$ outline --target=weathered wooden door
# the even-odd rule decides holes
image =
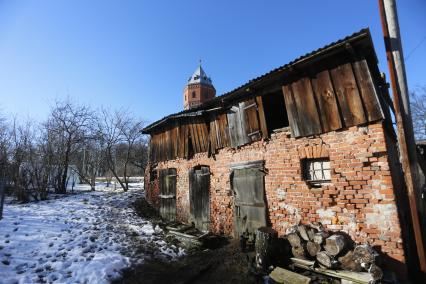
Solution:
[[[266,226],[266,210],[264,194],[264,174],[262,164],[256,163],[249,163],[245,165],[244,164],[231,168],[232,172],[231,175],[232,187],[235,197],[234,220],[234,227],[235,237],[239,237],[243,234],[253,234],[258,227]]]
[[[160,214],[163,219],[170,221],[174,221],[176,218],[176,169],[172,168],[160,170],[160,193],[159,197],[160,201]]]
[[[210,197],[209,193],[210,187],[210,172],[209,167],[203,166],[194,168],[189,171],[189,181],[190,203],[190,210],[191,218],[195,225],[195,227],[203,231],[208,231],[210,223]]]

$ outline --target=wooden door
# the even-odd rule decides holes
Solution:
[[[210,172],[209,167],[203,166],[194,168],[189,171],[189,181],[190,203],[190,210],[191,218],[195,225],[195,227],[203,231],[208,231],[210,223],[210,197],[209,193],[210,187]]]
[[[231,176],[232,184],[232,188],[234,192],[235,199],[234,216],[234,229],[235,237],[237,238],[244,234],[249,236],[255,233],[256,229],[263,226],[266,226],[266,210],[264,194],[264,174],[261,168],[257,167],[248,167],[242,168],[234,169]]]
[[[160,214],[163,219],[170,221],[175,221],[176,217],[176,169],[172,168],[160,170],[160,193],[159,197],[160,201]]]

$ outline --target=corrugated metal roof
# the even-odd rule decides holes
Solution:
[[[365,28],[342,39],[338,40],[304,55],[301,56],[286,64],[276,68],[264,74],[253,79],[229,92],[225,93],[206,102],[198,107],[169,115],[145,127],[142,131],[146,134],[150,133],[155,128],[172,119],[177,118],[191,116],[197,116],[202,114],[208,112],[210,107],[217,106],[221,102],[233,96],[270,76],[274,75],[289,69],[294,66],[313,59],[314,58],[325,54],[333,50],[341,47],[347,44],[361,39],[368,40],[371,47],[373,46],[369,29]]]

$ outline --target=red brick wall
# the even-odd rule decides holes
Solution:
[[[264,160],[267,173],[265,179],[266,202],[268,207],[271,225],[282,236],[289,227],[299,222],[306,223],[318,220],[330,230],[341,230],[346,232],[358,243],[368,243],[380,247],[381,251],[396,261],[406,262],[402,245],[401,228],[396,205],[393,183],[388,159],[397,159],[388,155],[383,124],[378,123],[362,127],[352,127],[344,131],[332,132],[309,138],[291,138],[289,130],[273,134],[270,140],[255,142],[237,149],[223,148],[213,157],[207,157],[207,153],[196,154],[194,158],[189,160],[181,159],[159,163],[156,168],[177,168],[177,218],[184,222],[189,218],[189,198],[188,169],[198,165],[210,165],[211,177],[211,230],[216,233],[233,234],[233,197],[230,190],[230,164],[249,161]],[[330,184],[317,188],[312,188],[302,179],[301,158],[329,156],[332,171]]]

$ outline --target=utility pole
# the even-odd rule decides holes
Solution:
[[[411,217],[415,238],[420,269],[424,277],[426,274],[426,262],[425,251],[418,213],[416,195],[419,191],[418,174],[417,169],[418,165],[417,160],[417,156],[409,101],[406,74],[398,20],[395,0],[379,0],[379,6],[388,64],[392,89],[397,127],[400,155],[400,159],[402,166],[410,209]]]

